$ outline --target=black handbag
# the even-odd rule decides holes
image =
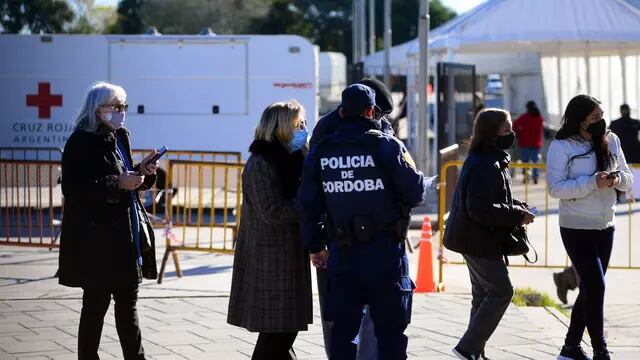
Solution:
[[[503,246],[503,252],[507,266],[508,264],[508,256],[523,256],[528,263],[532,264],[538,261],[538,253],[529,241],[526,228],[522,225],[518,225],[513,228],[506,236]],[[532,248],[535,255],[535,260],[531,261],[528,254]]]

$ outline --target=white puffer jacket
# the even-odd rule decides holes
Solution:
[[[601,230],[613,226],[616,200],[616,193],[614,188],[597,189],[596,175],[597,169],[595,152],[586,153],[591,149],[591,142],[576,136],[566,139],[552,141],[547,156],[547,180],[550,196],[560,199],[560,205],[559,220],[560,226],[573,229],[594,229]],[[613,157],[611,167],[608,171],[619,170],[621,181],[616,188],[621,191],[629,191],[633,183],[633,176],[627,164],[621,148],[619,138],[610,131],[607,136],[609,147]],[[579,156],[570,161],[573,156]]]

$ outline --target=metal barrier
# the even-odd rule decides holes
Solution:
[[[157,225],[164,222],[165,212],[165,207],[168,190],[173,188],[170,179],[167,175],[170,160],[180,160],[206,162],[214,162],[233,163],[235,164],[242,163],[242,154],[239,152],[213,151],[168,150],[166,154],[159,160],[160,164],[156,186],[143,195],[143,199],[147,199],[148,208],[152,222]],[[134,149],[132,152],[134,163],[138,163],[153,151],[150,149]]]
[[[176,268],[176,273],[178,277],[182,276],[176,251],[180,250],[230,254],[234,251],[237,232],[241,214],[242,188],[242,175],[243,163],[210,162],[182,160],[168,160],[168,181],[172,186],[168,187],[167,212],[165,233],[166,247],[159,274],[158,283],[162,282],[169,254],[171,254]]]
[[[0,227],[2,231],[0,238],[0,245],[43,247],[51,248],[60,246],[57,241],[59,235],[63,210],[63,199],[60,185],[61,165],[60,161],[0,159]]]
[[[526,172],[521,181],[514,177],[512,190],[515,198],[525,201],[530,205],[538,208],[538,215],[535,222],[528,226],[530,240],[540,256],[538,262],[534,264],[529,264],[519,258],[514,257],[510,259],[510,266],[519,267],[544,268],[563,268],[569,266],[570,261],[559,238],[558,209],[558,200],[550,198],[543,173],[540,177],[540,184],[531,184],[527,173],[532,169],[538,169],[541,173],[546,170],[545,164],[512,163],[510,167],[513,173],[522,168]],[[609,268],[614,269],[640,269],[640,246],[633,246],[633,224],[640,219],[640,202],[635,201],[632,195],[626,204],[617,204],[616,209],[616,238],[625,238],[626,245],[621,248],[615,246]],[[439,251],[438,255],[439,265],[439,289],[444,287],[444,276],[443,272],[444,264],[464,264],[463,260],[450,260],[444,253],[443,243],[448,206],[447,187],[455,187],[456,183],[448,179],[447,174],[456,173],[448,171],[452,168],[462,166],[464,161],[449,161],[442,164],[440,174],[442,174],[439,191]],[[640,170],[640,164],[629,164],[633,169]],[[556,243],[550,243],[550,230],[556,236],[552,237]],[[544,234],[541,241],[539,233]],[[636,240],[640,240],[639,236],[635,236]],[[542,228],[539,227],[542,218]],[[640,194],[635,194],[636,199]]]
[[[0,159],[5,160],[26,160],[49,161],[61,161],[62,155],[62,149],[54,147],[36,148],[38,147],[22,147],[18,148],[6,147],[0,147]]]

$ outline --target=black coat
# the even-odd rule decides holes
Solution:
[[[118,178],[125,166],[117,159],[115,135],[120,139],[131,162],[130,137],[128,130],[123,128],[114,133],[101,128],[95,133],[76,130],[67,141],[62,158],[62,190],[64,197],[64,213],[61,232],[58,276],[60,284],[73,287],[98,286],[114,287],[123,286],[137,286],[143,277],[153,279],[157,277],[155,253],[155,240],[149,219],[136,192],[136,198],[142,210],[141,220],[147,231],[141,231],[141,244],[143,256],[143,265],[141,269],[137,264],[129,211],[132,209],[130,196],[127,191],[119,189]],[[155,182],[155,176],[146,176],[139,190],[149,189]]]
[[[453,251],[469,255],[481,257],[492,257],[503,255],[502,247],[507,233],[515,226],[521,224],[524,218],[524,212],[523,203],[513,199],[511,189],[511,179],[508,166],[510,158],[506,152],[496,149],[486,152],[473,152],[469,154],[462,168],[453,198],[450,214],[445,227],[444,246]]]
[[[304,157],[300,150],[290,154],[280,143],[269,143],[255,140],[250,148],[251,155],[245,165],[243,173],[243,187],[242,218],[237,238],[227,320],[229,324],[239,326],[253,332],[293,332],[306,330],[312,321],[312,288],[309,257],[300,238],[297,210],[294,197],[298,187]]]
[[[640,121],[629,117],[624,117],[611,122],[610,129],[619,137],[622,150],[628,163],[640,163]]]

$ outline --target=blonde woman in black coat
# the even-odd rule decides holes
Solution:
[[[249,148],[251,155],[244,166],[242,216],[237,241],[227,323],[260,333],[251,359],[279,360],[296,358],[292,346],[299,331],[306,331],[308,324],[312,323],[312,301],[309,257],[303,247],[299,231],[295,197],[297,192],[308,136],[305,124],[304,109],[298,102],[292,101],[273,104],[266,108],[255,133],[255,139]]]
[[[125,359],[145,359],[136,307],[138,286],[143,278],[153,279],[157,277],[153,230],[137,192],[150,188],[155,182],[155,173],[158,163],[150,163],[151,154],[139,164],[134,165],[131,156],[130,133],[124,126],[127,106],[125,102],[126,94],[123,88],[107,83],[96,83],[88,92],[77,120],[77,127],[65,145],[62,160],[62,189],[65,200],[65,208],[62,226],[58,273],[60,285],[83,288],[83,302],[78,335],[78,359],[98,360],[98,350],[105,315],[113,295],[115,302],[116,327]]]

